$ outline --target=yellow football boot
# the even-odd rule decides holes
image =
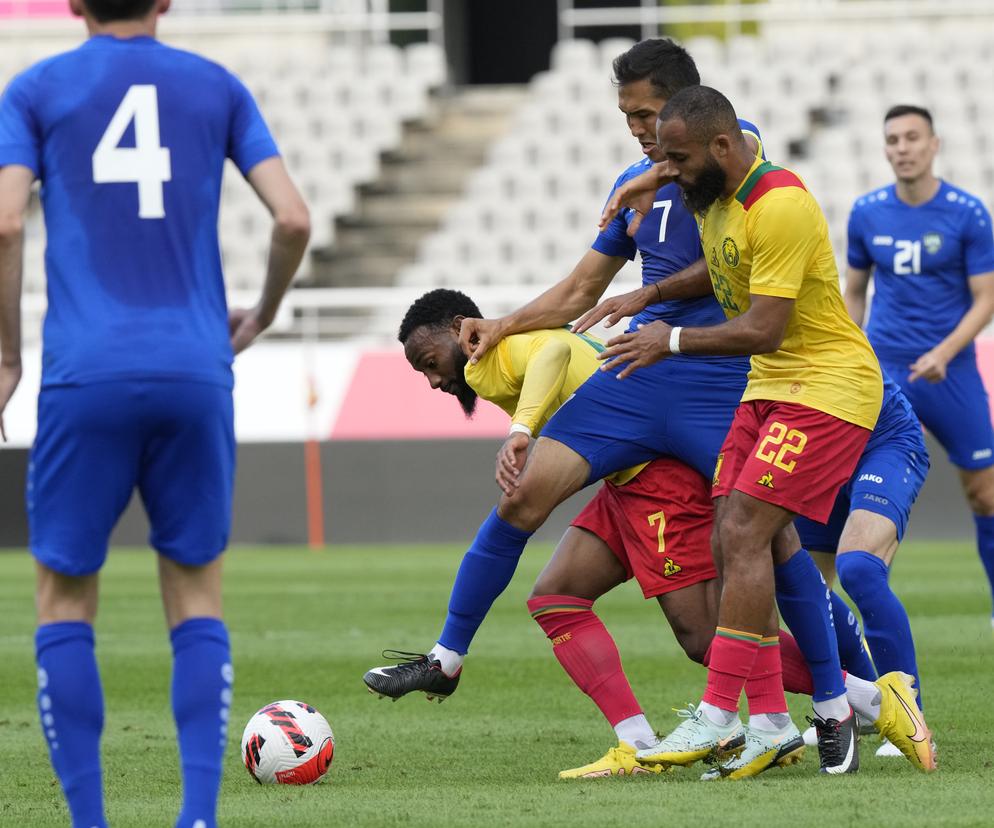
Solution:
[[[558,779],[584,779],[631,776],[639,774],[660,774],[664,768],[660,766],[645,765],[635,757],[636,750],[634,746],[622,741],[615,747],[610,748],[604,756],[596,761],[578,768],[561,771]]]
[[[918,769],[924,772],[931,772],[937,769],[936,751],[931,733],[916,702],[916,692],[913,688],[914,679],[910,675],[896,671],[884,675],[875,682],[881,693],[881,713],[874,726],[883,738],[887,739]]]

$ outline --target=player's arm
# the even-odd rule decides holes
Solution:
[[[909,382],[922,378],[934,383],[944,380],[948,363],[978,336],[977,335],[989,324],[994,314],[994,272],[988,272],[969,277],[969,286],[972,297],[972,303],[970,308],[950,334],[933,348],[918,358],[911,366]]]
[[[867,293],[871,272],[869,268],[856,268],[850,265],[846,268],[846,277],[844,299],[847,311],[854,322],[861,327],[865,324],[866,304]]]
[[[0,436],[6,441],[3,413],[21,378],[21,297],[22,289],[24,221],[35,173],[27,167],[12,164],[0,168]]]
[[[794,299],[752,293],[747,312],[715,326],[675,328],[659,320],[640,327],[638,331],[622,335],[609,341],[608,346],[598,357],[605,361],[604,371],[618,364],[628,363],[616,378],[623,379],[637,369],[654,363],[674,353],[705,355],[748,355],[769,353],[777,350],[782,342],[794,306]]]
[[[281,158],[273,155],[257,164],[248,172],[247,179],[259,198],[270,212],[273,222],[266,276],[259,302],[251,309],[233,309],[230,314],[231,340],[233,350],[236,354],[248,347],[259,334],[271,325],[288,287],[301,262],[310,234],[310,221],[308,209],[296,187],[293,183]]]
[[[547,290],[531,302],[507,316],[497,319],[465,319],[460,330],[460,345],[473,363],[503,338],[517,333],[565,326],[595,305],[612,280],[627,260],[621,256],[609,256],[591,248],[583,256],[568,276]]]
[[[575,333],[583,333],[601,320],[605,320],[604,327],[611,327],[623,318],[634,316],[652,304],[664,301],[698,298],[712,294],[712,287],[705,260],[701,258],[686,268],[666,278],[630,292],[604,300],[577,320],[573,328]]]
[[[633,238],[645,216],[652,210],[655,195],[659,189],[672,181],[675,173],[667,160],[655,164],[641,174],[626,181],[615,189],[604,208],[598,226],[601,231],[605,231],[622,210],[628,208],[634,210],[635,214],[627,228],[627,234]]]
[[[554,413],[553,408],[565,382],[572,353],[568,344],[546,332],[539,332],[529,336],[513,336],[507,340],[511,374],[521,377],[521,388],[509,435],[497,455],[496,478],[498,485],[509,497],[518,486],[518,479],[526,458],[530,439],[544,422]]]

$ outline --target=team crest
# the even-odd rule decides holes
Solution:
[[[922,240],[925,250],[930,254],[936,254],[940,249],[942,245],[942,235],[936,232],[928,232],[923,235]]]
[[[731,237],[726,237],[723,242],[722,247],[722,256],[724,260],[729,267],[737,267],[740,260],[739,251],[735,242]]]
[[[682,567],[674,562],[672,558],[668,557],[664,561],[663,575],[667,578],[672,577],[682,571]]]

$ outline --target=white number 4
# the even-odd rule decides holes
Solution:
[[[160,146],[157,88],[153,85],[132,85],[125,95],[105,131],[92,156],[93,179],[95,183],[138,183],[139,219],[164,219],[163,183],[171,180],[170,150]],[[119,144],[133,119],[135,127],[135,148],[120,148]]]
[[[662,214],[660,220],[660,228],[658,241],[661,243],[665,242],[666,232],[668,217],[672,204],[672,200],[668,199],[653,202],[653,209],[662,207]]]

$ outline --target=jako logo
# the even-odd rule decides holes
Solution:
[[[858,478],[858,482],[867,481],[873,482],[881,485],[884,481],[883,477],[874,474],[864,473]]]
[[[992,449],[988,448],[988,449],[977,450],[972,453],[972,459],[974,460],[985,459],[992,456]]]

